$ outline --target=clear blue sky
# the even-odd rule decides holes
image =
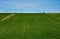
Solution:
[[[20,12],[60,12],[60,0],[0,0],[0,12],[4,12],[6,11],[13,12],[13,11]]]

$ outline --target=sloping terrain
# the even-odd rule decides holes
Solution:
[[[60,39],[60,14],[15,14],[14,16],[10,17],[10,18],[3,21],[0,21],[0,39]],[[11,15],[9,14],[0,14],[0,20],[4,18],[6,16]]]

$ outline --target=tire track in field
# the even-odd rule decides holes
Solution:
[[[0,21],[5,21],[5,20],[10,18],[11,17],[15,15],[16,14],[13,14],[9,15],[1,19]]]
[[[26,35],[26,34],[29,35],[31,34],[31,36],[33,39],[37,39],[34,33],[33,32],[31,27],[30,24],[26,24],[28,25],[24,25],[23,28],[23,34],[25,39],[27,37],[28,38]]]
[[[24,27],[24,35],[27,31],[29,34],[31,33],[33,39],[37,39],[37,37],[33,32],[32,28],[30,24],[26,25],[24,25],[23,29]]]
[[[27,38],[25,39],[29,38],[25,35],[29,35],[29,34],[28,30],[29,32],[28,28],[29,30],[29,26],[25,24],[23,27],[23,35],[24,39]]]
[[[23,32],[27,32],[28,31],[30,27],[28,25],[24,25],[23,28]]]
[[[37,39],[37,37],[33,32],[32,27],[30,27],[30,31],[32,35],[33,39]]]

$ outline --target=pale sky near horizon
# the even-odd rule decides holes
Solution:
[[[8,12],[6,11],[11,12],[60,12],[60,0],[0,0],[0,12]]]

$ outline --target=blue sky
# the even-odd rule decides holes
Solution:
[[[0,12],[8,12],[6,11],[11,12],[60,12],[60,0],[0,0]]]

